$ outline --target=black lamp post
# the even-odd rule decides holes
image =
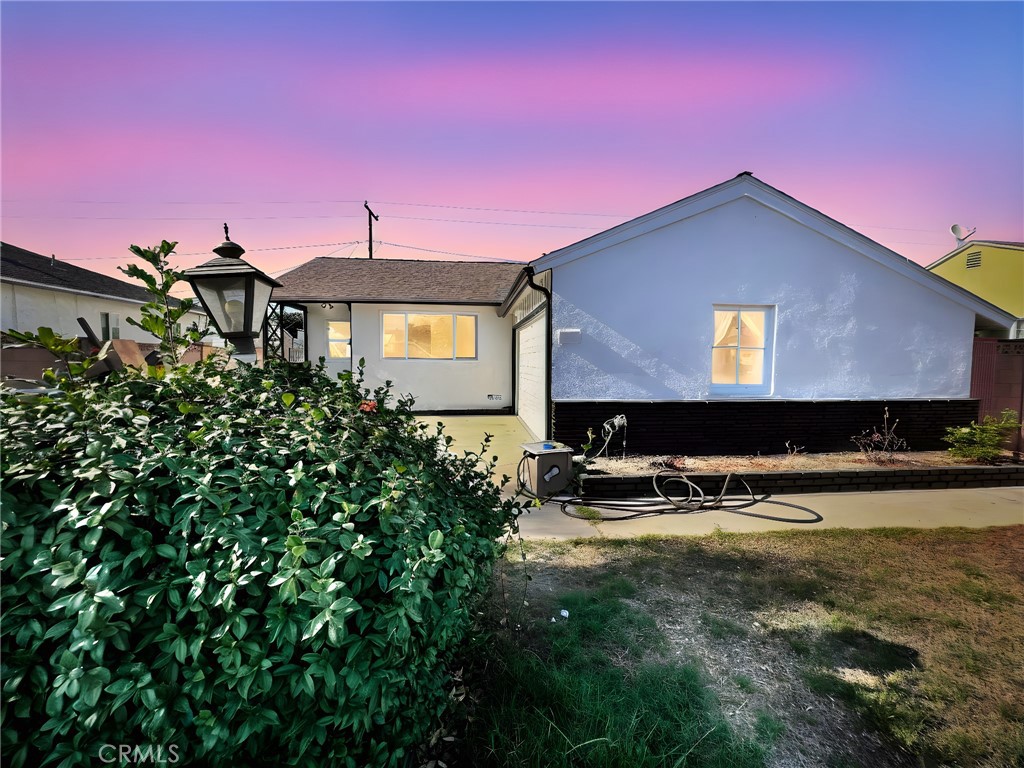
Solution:
[[[216,258],[183,273],[209,315],[220,335],[234,346],[240,355],[255,355],[254,339],[260,333],[273,288],[280,284],[242,259],[243,248],[229,239],[228,224],[224,224],[225,242],[213,249]]]

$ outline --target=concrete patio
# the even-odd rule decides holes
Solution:
[[[454,439],[450,449],[457,453],[467,450],[478,452],[483,441],[485,433],[494,436],[486,456],[498,456],[498,461],[493,473],[494,481],[499,482],[504,474],[514,478],[517,466],[523,454],[521,444],[530,442],[534,439],[516,415],[497,415],[495,416],[419,416],[418,420],[433,426],[440,422],[444,423],[445,433]]]

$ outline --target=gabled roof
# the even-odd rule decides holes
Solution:
[[[969,240],[949,253],[930,264],[926,267],[929,271],[965,251],[980,247],[994,247],[1002,249],[1022,251],[1024,255],[1024,243],[1018,242],[983,240]]]
[[[524,265],[519,263],[496,263],[319,257],[277,277],[282,287],[274,289],[274,302],[321,302],[423,303],[500,305]]]
[[[0,243],[0,281],[75,293],[128,301],[139,304],[149,302],[152,298],[145,288],[65,262],[38,254],[6,243]],[[177,299],[171,299],[173,306],[179,303]]]
[[[537,272],[563,265],[594,253],[745,197],[752,199],[828,238],[847,247],[973,311],[979,327],[1006,329],[1017,319],[986,301],[930,272],[923,267],[758,179],[749,172],[744,172],[727,181],[545,255],[530,263]]]

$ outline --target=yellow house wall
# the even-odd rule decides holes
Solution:
[[[932,269],[934,273],[956,284],[1017,317],[1024,317],[1024,250],[984,245],[965,248],[961,253]],[[981,252],[981,266],[973,269],[966,269],[967,256]]]

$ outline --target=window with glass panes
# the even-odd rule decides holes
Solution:
[[[714,332],[712,354],[711,381],[712,391],[746,393],[763,393],[769,391],[771,378],[771,360],[773,309],[769,307],[718,306],[714,308]]]
[[[389,359],[435,359],[468,360],[477,358],[477,316],[468,314],[401,313],[382,313],[382,357]]]
[[[351,325],[350,321],[327,321],[328,358],[333,359],[348,359],[351,355]]]

